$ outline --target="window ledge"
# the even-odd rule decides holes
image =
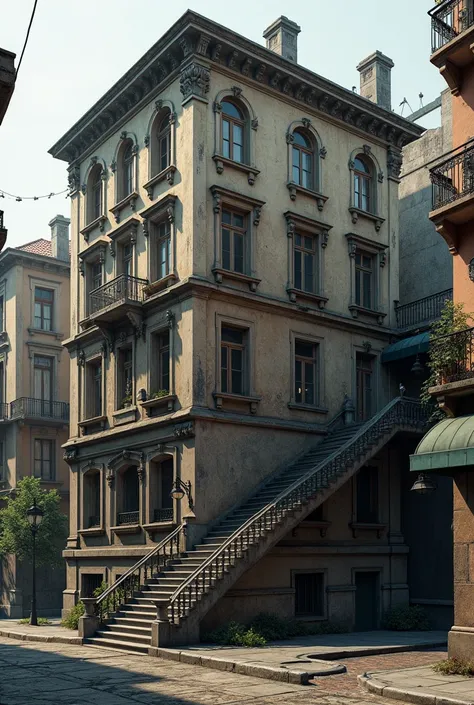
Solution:
[[[253,166],[239,162],[234,161],[216,153],[212,158],[215,163],[217,173],[222,174],[224,170],[224,167],[232,168],[247,174],[248,182],[250,185],[254,185],[256,177],[259,175],[260,171]]]
[[[171,273],[160,279],[150,283],[143,288],[143,293],[147,296],[151,296],[156,293],[162,290],[175,283],[179,279],[175,273]]]
[[[296,615],[295,617],[295,621],[300,622],[306,622],[325,621],[327,620],[327,616],[317,615]]]
[[[250,291],[255,292],[261,280],[257,278],[245,274],[232,271],[221,268],[213,268],[212,271],[214,275],[216,283],[220,284],[223,282],[223,278],[233,279],[237,281],[241,281],[248,284]]]
[[[256,414],[258,404],[261,399],[261,397],[250,395],[241,395],[228,393],[214,392],[213,396],[215,400],[216,408],[220,410],[226,405],[226,402],[240,404],[249,406],[251,414]]]
[[[307,520],[303,520],[300,525],[303,528],[314,528],[320,530],[320,535],[323,539],[326,535],[328,530],[332,523],[332,522],[323,520],[317,521]]]
[[[375,531],[377,534],[377,538],[380,538],[383,532],[387,526],[386,524],[378,523],[352,522],[348,525],[352,529],[353,537],[356,538],[358,537],[358,531]]]
[[[140,524],[122,524],[124,525],[113,526],[109,529],[116,534],[129,534],[140,533],[141,529],[142,528]]]
[[[373,221],[375,228],[377,232],[379,231],[383,222],[386,220],[375,214],[360,209],[353,206],[349,207],[349,212],[351,213],[353,225],[357,223],[359,217],[365,218]]]
[[[167,407],[167,411],[173,411],[174,407],[174,403],[177,397],[173,394],[167,394],[167,395],[159,397],[147,399],[146,401],[141,402],[141,406],[145,409],[148,416],[150,416],[151,410],[155,408],[162,407]]]
[[[115,426],[131,423],[137,420],[136,419],[137,405],[131,405],[126,407],[116,410],[112,412],[113,424]]]
[[[328,298],[319,294],[308,292],[294,288],[288,288],[287,291],[290,301],[294,303],[301,299],[305,300],[314,301],[318,303],[319,308],[324,309],[327,302]]]
[[[322,211],[326,202],[329,198],[311,189],[308,189],[294,182],[288,182],[287,187],[289,191],[291,201],[295,201],[298,193],[308,196],[316,200],[318,209],[320,211]]]
[[[294,402],[291,402],[287,405],[289,409],[296,410],[309,411],[322,414],[326,414],[329,413],[329,409],[324,407],[319,407],[321,406]]]
[[[159,183],[166,179],[171,187],[174,183],[174,177],[176,170],[176,165],[170,165],[154,176],[145,183],[143,185],[147,192],[149,199],[152,200],[154,196],[154,186]]]
[[[53,337],[58,340],[60,340],[64,337],[63,334],[56,331],[47,331],[45,330],[32,327],[28,327],[28,331],[31,336],[39,334]]]
[[[114,205],[113,207],[109,209],[114,216],[116,223],[120,223],[120,217],[121,213],[128,205],[132,211],[135,211],[136,200],[138,199],[139,195],[135,190],[133,192]]]
[[[104,213],[97,218],[92,221],[85,226],[80,232],[86,242],[89,242],[90,233],[94,231],[97,228],[99,228],[100,232],[103,232],[105,228],[105,224],[107,221],[107,217]]]
[[[104,535],[106,532],[104,527],[102,526],[96,526],[98,527],[93,527],[86,529],[81,529],[76,532],[80,535],[86,536],[95,536]]]
[[[387,315],[386,313],[372,309],[369,309],[356,304],[352,304],[348,306],[353,318],[358,318],[359,314],[360,314],[377,319],[377,322],[382,326],[384,319]]]
[[[164,531],[168,532],[174,529],[176,526],[173,521],[165,521],[163,522],[153,522],[148,524],[144,524],[143,527],[148,534],[151,535],[157,532]]]
[[[81,428],[83,435],[86,433],[89,428],[96,426],[100,426],[100,430],[104,430],[107,419],[107,416],[103,415],[102,416],[94,417],[87,419],[82,420],[78,422],[78,426]]]

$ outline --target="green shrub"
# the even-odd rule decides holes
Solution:
[[[394,608],[386,613],[382,621],[382,628],[394,631],[425,631],[430,629],[430,623],[425,611],[420,606],[415,605],[411,606],[402,606]]]
[[[80,600],[61,621],[61,625],[66,628],[74,630],[78,629],[79,618],[84,614],[84,604]]]
[[[38,626],[51,625],[52,623],[50,620],[44,617],[39,617],[37,618]],[[26,617],[19,620],[18,624],[29,624],[30,622],[30,617]]]
[[[444,675],[459,675],[463,676],[474,677],[474,662],[457,659],[453,658],[442,661],[432,666],[433,670]]]

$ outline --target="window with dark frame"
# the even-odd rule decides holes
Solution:
[[[157,139],[159,159],[159,172],[160,172],[167,168],[171,163],[171,136],[170,113],[169,108],[159,123]]]
[[[90,264],[90,273],[91,291],[102,286],[102,264],[98,261]]]
[[[372,212],[372,170],[366,159],[362,155],[358,155],[354,161],[354,206],[359,209],[368,212]]]
[[[294,352],[294,378],[295,402],[303,404],[314,405],[317,403],[317,345],[303,340],[296,340]]]
[[[52,331],[53,327],[53,313],[54,291],[40,287],[35,287],[34,318],[34,328],[46,331]]]
[[[378,468],[374,466],[363,466],[356,475],[356,516],[357,522],[361,523],[376,524],[379,520],[379,516],[378,497],[379,493],[378,484]]]
[[[156,280],[162,279],[170,274],[172,270],[171,253],[171,226],[168,220],[160,222],[156,226],[156,247],[157,265]]]
[[[119,389],[121,395],[119,399],[119,406],[122,407],[126,404],[130,404],[132,400],[133,386],[133,362],[132,347],[126,347],[119,350]]]
[[[295,233],[293,239],[294,288],[303,291],[310,293],[317,293],[316,279],[317,269],[317,237],[306,234]]]
[[[121,273],[128,277],[131,276],[132,272],[133,247],[131,242],[128,242],[121,245],[121,263],[122,271]]]
[[[370,419],[373,414],[374,399],[373,398],[374,393],[373,386],[373,358],[367,354],[356,352],[356,385],[357,409],[358,421],[365,421]]]
[[[97,164],[92,170],[89,177],[89,181],[87,193],[88,203],[87,213],[88,217],[88,222],[92,222],[98,218],[103,214],[102,189],[102,167]]]
[[[294,573],[295,600],[295,617],[302,617],[311,616],[320,617],[324,617],[324,577],[323,573]]]
[[[173,500],[171,496],[174,475],[173,464],[173,460],[170,458],[157,464],[156,471],[158,473],[157,496],[157,505],[154,509],[153,521],[172,521],[173,517]]]
[[[34,439],[34,473],[35,477],[45,480],[54,480],[54,459],[55,441],[43,439]]]
[[[81,598],[90,598],[94,596],[94,592],[99,588],[104,580],[104,576],[101,574],[82,574]]]
[[[134,181],[133,168],[134,164],[133,151],[133,144],[131,140],[128,140],[122,151],[122,192],[120,200],[130,195],[134,189]]]
[[[101,522],[100,499],[100,471],[88,471],[84,476],[84,495],[86,514],[84,518],[85,528],[92,528],[100,526]]]
[[[314,171],[313,167],[314,161],[314,150],[312,142],[304,132],[296,129],[293,133],[292,154],[292,181],[301,186],[308,189],[314,189]]]
[[[86,418],[94,418],[102,416],[102,358],[98,358],[91,361],[86,364],[86,398],[85,402],[86,412]]]
[[[52,408],[51,402],[53,394],[53,358],[41,355],[34,355],[34,398],[35,412],[42,416],[51,416]]]
[[[246,331],[239,329],[226,326],[223,326],[221,330],[221,393],[227,393],[241,395],[245,394],[246,378],[245,360],[246,350]]]
[[[374,309],[374,259],[372,255],[359,250],[357,250],[355,256],[355,303],[358,305],[368,309]]]
[[[227,270],[239,273],[245,273],[246,265],[246,242],[247,238],[246,225],[247,217],[241,212],[227,207],[222,210],[221,225],[221,255],[222,267]]]
[[[221,102],[222,110],[222,139],[221,152],[223,156],[236,162],[245,163],[245,146],[244,142],[245,126],[245,118],[240,108],[232,101],[227,99]]]
[[[169,392],[170,388],[170,348],[169,331],[166,331],[157,335],[156,339],[157,343],[158,371],[158,381],[159,391],[164,391]]]

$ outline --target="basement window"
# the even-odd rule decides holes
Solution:
[[[324,573],[294,573],[295,602],[295,617],[313,617],[324,618]]]

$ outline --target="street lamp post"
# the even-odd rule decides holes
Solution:
[[[44,513],[41,508],[36,505],[36,500],[34,500],[33,506],[28,509],[26,513],[29,524],[32,532],[33,542],[32,571],[32,593],[31,608],[30,625],[37,626],[36,589],[36,535],[42,520]]]

